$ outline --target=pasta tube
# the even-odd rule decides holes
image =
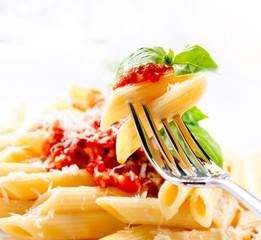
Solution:
[[[124,227],[124,224],[105,212],[82,213],[60,214],[55,214],[52,212],[50,212],[46,215],[40,215],[28,214],[21,216],[17,215],[6,218],[0,219],[0,228],[6,233],[15,239],[20,240],[27,240],[50,239],[54,240],[75,239],[97,239],[103,237],[116,231]]]
[[[213,220],[215,227],[222,228],[227,228],[232,222],[235,217],[236,214],[238,209],[238,201],[233,197],[229,194],[223,191],[222,194],[214,211]]]
[[[101,129],[105,129],[115,122],[124,117],[130,114],[126,101],[130,97],[134,103],[138,103],[142,100],[152,100],[160,96],[166,92],[169,84],[175,84],[174,74],[174,70],[166,72],[162,77],[161,75],[160,81],[154,83],[150,82],[140,83],[129,86],[128,85],[123,87],[118,88],[112,92],[112,95],[108,99],[105,105],[101,121]]]
[[[23,162],[26,160],[34,158],[39,157],[39,155],[29,149],[25,147],[8,147],[0,152],[0,163],[8,163],[15,162],[13,163],[19,162]]]
[[[25,163],[0,163],[0,177],[5,176],[12,172],[18,172],[33,173],[44,172],[44,169],[41,167],[37,165]]]
[[[249,211],[242,211],[240,214],[239,220],[238,222],[238,226],[245,230],[251,230],[256,227],[261,227],[261,221],[256,215]]]
[[[35,130],[37,131],[29,132],[28,132],[18,137],[15,142],[15,145],[19,146],[23,146],[27,148],[40,155],[41,155],[43,150],[42,149],[45,140],[45,136],[46,132],[42,130]]]
[[[178,228],[160,228],[156,226],[141,225],[139,226],[128,228],[123,229],[125,230],[120,230],[113,234],[103,238],[100,240],[128,240],[137,239],[144,240],[142,239],[151,240],[168,240],[172,239],[176,240],[200,240],[204,239],[219,240],[229,240],[233,239],[236,240],[243,239],[243,233],[240,228],[236,229],[230,227],[227,229],[215,229],[213,228],[207,231],[205,230],[196,230],[188,231]]]
[[[10,216],[10,213],[19,214],[23,214],[32,206],[33,202],[34,201],[30,201],[12,200],[0,199],[0,218],[6,217]]]
[[[27,174],[23,173],[16,173],[0,178],[0,186],[3,192],[8,195],[8,197],[13,199],[28,200],[36,199],[40,195],[44,193],[49,189],[54,188],[60,186],[68,187],[79,186],[93,186],[94,184],[92,176],[84,170],[79,170],[75,171],[73,170],[71,171],[61,171],[47,172]]]
[[[101,95],[99,90],[93,89],[85,86],[77,85],[71,85],[69,89],[70,98],[71,102],[74,107],[84,111],[89,107],[93,107],[93,106],[97,100],[97,97]]]
[[[136,239],[136,240],[140,239],[140,240],[144,239],[149,240],[154,240],[154,238],[157,234],[158,230],[158,227],[146,225],[139,225],[141,226],[132,227],[117,231],[116,233],[112,234],[101,239],[99,240],[116,240],[114,239],[121,240],[131,240]]]
[[[100,197],[107,196],[130,196],[132,195],[115,188],[109,188],[103,189],[95,187],[90,187],[81,186],[77,187],[59,187],[47,192],[40,197],[34,204],[32,208],[31,212],[41,212],[41,214],[46,214],[53,209],[55,213],[65,213],[69,212],[74,213],[81,212],[85,212],[104,211],[101,207],[96,204],[96,199]]]
[[[166,220],[160,211],[157,199],[149,198],[139,198],[117,197],[103,197],[97,199],[96,203],[113,216],[125,223],[138,224],[156,225],[169,226],[182,227],[190,229],[202,229],[201,225],[195,221],[190,212],[188,202],[185,202],[180,208],[177,214],[170,219]]]
[[[14,239],[10,237],[6,234],[0,230],[0,239],[3,240],[14,240]]]
[[[242,231],[239,229],[235,229],[231,227],[227,229],[212,229],[209,231],[201,231],[197,230],[187,231],[172,231],[166,232],[168,231],[161,232],[156,236],[155,236],[154,240],[162,240],[171,239],[186,240],[190,239],[197,240],[207,239],[216,240],[232,240],[230,239],[238,240],[242,239]]]
[[[190,207],[192,215],[196,221],[204,227],[208,227],[211,225],[213,218],[215,209],[220,197],[222,193],[222,189],[212,188],[196,188],[192,193],[190,199]]]
[[[158,128],[162,128],[160,120],[165,118],[170,119],[175,115],[181,115],[185,111],[195,105],[201,98],[205,90],[207,81],[205,77],[196,77],[189,80],[179,84],[176,84],[168,91],[165,94],[151,102],[148,106],[151,114]],[[117,159],[119,163],[124,163],[130,155],[138,149],[141,145],[136,132],[134,124],[132,119],[129,119],[122,125],[117,135],[116,150]],[[149,126],[144,115],[140,113],[140,118],[150,138],[152,135]]]
[[[253,153],[248,153],[242,154],[240,158],[239,158],[232,164],[231,171],[232,180],[233,180],[237,183],[242,187],[246,189],[259,199],[261,199],[261,177],[260,173],[261,165],[261,154],[259,153],[251,152]]]
[[[180,206],[181,206],[188,196],[192,189],[193,188],[188,187],[184,187],[175,185],[167,181],[166,180],[162,186],[161,186],[158,199],[159,201],[159,206],[162,214],[167,220],[173,217],[178,211]]]

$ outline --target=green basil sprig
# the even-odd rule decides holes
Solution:
[[[218,68],[217,64],[212,59],[207,51],[198,45],[189,46],[188,44],[178,55],[174,56],[174,52],[170,49],[169,50],[168,55],[162,47],[156,47],[150,48],[144,47],[139,49],[131,54],[122,61],[119,66],[116,75],[116,82],[124,72],[130,68],[139,66],[146,63],[153,62],[157,64],[165,64],[169,66],[173,66],[175,72],[175,76],[179,76],[198,73],[206,71],[216,72]]]
[[[183,51],[176,55],[172,64],[175,71],[175,76],[179,76],[183,75],[194,74],[206,71],[215,72],[217,72],[218,68],[217,64],[215,63],[206,50],[198,45],[190,46],[189,45],[183,49]]]

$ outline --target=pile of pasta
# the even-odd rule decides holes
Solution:
[[[7,113],[1,115],[0,132],[0,224],[1,233],[0,239],[36,240],[40,239],[51,240],[82,239],[100,239],[104,240],[127,239],[146,239],[150,240],[183,239],[261,239],[261,221],[249,211],[245,209],[231,196],[222,190],[213,188],[194,188],[176,186],[166,182],[161,186],[158,198],[150,198],[146,196],[146,192],[134,195],[119,190],[115,188],[99,188],[95,186],[91,175],[84,169],[80,169],[76,166],[64,168],[60,171],[46,172],[40,160],[45,134],[44,130],[38,129],[28,132],[28,127],[31,123],[31,119],[27,121],[24,102],[19,101],[9,109]],[[224,166],[230,173],[233,180],[256,196],[261,199],[261,153],[239,153],[223,147],[224,157]],[[92,97],[90,89],[79,86],[71,86],[70,91],[70,97],[66,99],[56,99],[47,105],[37,118],[39,122],[49,111],[59,111],[80,112],[87,107]]]

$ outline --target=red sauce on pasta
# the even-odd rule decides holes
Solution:
[[[124,86],[138,83],[148,81],[155,82],[159,81],[161,76],[167,71],[171,69],[173,69],[173,67],[167,66],[163,64],[149,63],[145,64],[147,65],[141,65],[138,67],[131,68],[122,75],[121,76],[114,86],[113,89],[114,90],[120,87],[124,87]]]
[[[74,116],[68,112],[57,112],[48,117],[43,127],[48,131],[48,136],[44,145],[44,157],[48,166],[48,171],[55,169],[62,170],[62,168],[76,164],[81,169],[85,168],[92,175],[97,186],[104,188],[111,186],[116,187],[126,192],[132,193],[136,193],[142,190],[147,191],[149,196],[157,196],[159,188],[163,182],[163,180],[150,164],[142,150],[137,151],[129,158],[125,164],[121,165],[117,162],[115,149],[117,132],[125,120],[122,120],[114,124],[104,131],[100,130],[100,124],[101,114],[104,103],[104,99],[101,100],[88,109],[80,116]]]

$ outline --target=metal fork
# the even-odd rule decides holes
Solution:
[[[247,208],[257,215],[261,220],[261,201],[245,190],[236,184],[229,180],[229,174],[227,173],[221,168],[209,157],[196,140],[181,118],[181,116],[176,116],[172,118],[191,156],[189,157],[183,149],[174,134],[167,120],[162,118],[161,123],[164,130],[178,158],[174,158],[162,138],[150,114],[145,102],[141,102],[142,108],[154,137],[161,154],[159,152],[154,146],[142,124],[130,98],[127,102],[130,108],[135,125],[137,133],[147,157],[158,173],[166,180],[176,185],[196,187],[217,187],[226,191],[232,195]]]

